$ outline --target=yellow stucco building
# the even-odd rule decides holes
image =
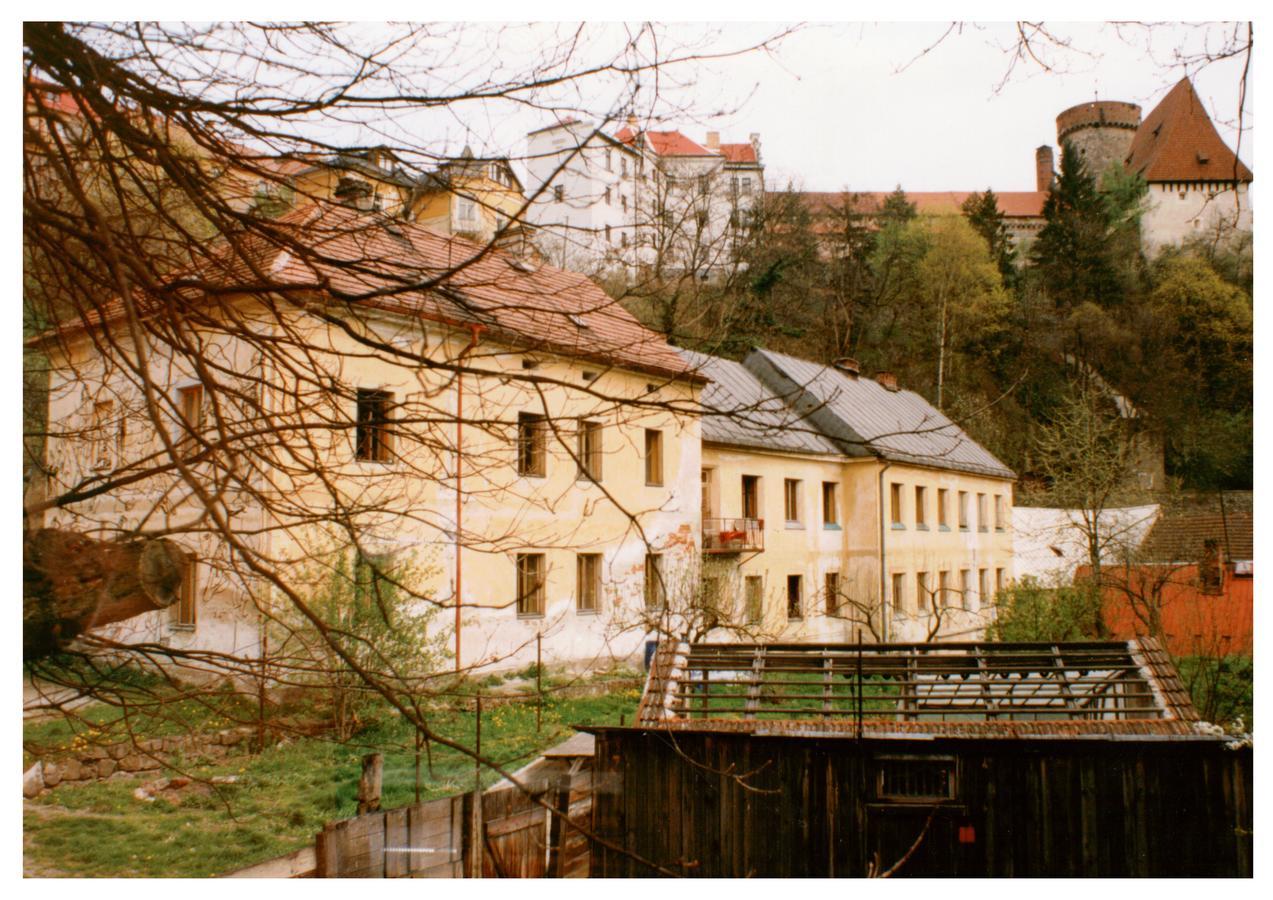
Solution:
[[[993,595],[1011,579],[1012,543],[1010,519],[1014,474],[916,393],[898,389],[891,377],[864,378],[851,360],[829,367],[758,349],[741,363],[682,351],[687,360],[712,381],[704,395],[702,492],[705,595],[720,598],[720,617],[766,639],[838,641],[916,641],[931,638],[978,639],[993,616]]]

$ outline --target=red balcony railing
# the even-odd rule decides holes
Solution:
[[[749,518],[704,518],[702,527],[703,553],[723,554],[747,552],[759,552],[764,550],[764,520]]]

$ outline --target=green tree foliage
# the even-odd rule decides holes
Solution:
[[[1011,287],[1016,281],[1016,253],[1002,213],[999,208],[998,197],[988,188],[984,193],[969,195],[961,206],[961,211],[970,224],[987,243],[992,258],[996,263],[1005,285]]]
[[[1089,640],[1099,635],[1099,595],[1077,586],[1046,587],[1033,578],[1025,577],[1009,589],[999,593],[996,598],[998,613],[995,621],[986,631],[990,640],[1020,642],[1052,642]]]
[[[1085,301],[1091,301],[1104,308],[1120,301],[1119,283],[1111,260],[1109,239],[1111,226],[1109,206],[1097,187],[1082,158],[1071,143],[1063,144],[1060,174],[1051,187],[1043,208],[1045,224],[1032,248],[1032,261],[1053,304],[1060,310],[1067,310]]]
[[[1251,295],[1224,280],[1212,265],[1198,256],[1172,255],[1162,259],[1153,271],[1153,286],[1145,302],[1147,356],[1153,359],[1157,377],[1146,384],[1147,401],[1161,422],[1172,468],[1198,487],[1247,487],[1252,466],[1253,350],[1253,307]]]
[[[351,548],[313,555],[311,563],[296,575],[299,583],[307,585],[306,605],[322,626],[291,605],[274,615],[270,629],[271,664],[294,674],[284,680],[309,686],[324,695],[338,740],[347,740],[364,724],[369,711],[381,705],[380,695],[371,691],[362,676],[338,652],[338,648],[348,654],[356,665],[381,674],[401,696],[421,696],[428,676],[434,675],[447,655],[444,632],[429,633],[435,608],[416,599],[412,586],[423,580],[421,572],[408,561],[382,556],[363,555]]]

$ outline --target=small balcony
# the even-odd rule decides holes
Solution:
[[[703,553],[708,554],[732,554],[748,552],[760,552],[764,550],[764,520],[751,518],[703,518],[702,526]]]

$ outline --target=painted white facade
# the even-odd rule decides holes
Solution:
[[[1250,233],[1253,229],[1252,197],[1249,183],[1234,183],[1210,182],[1181,182],[1177,183],[1151,183],[1146,201],[1146,210],[1142,218],[1142,238],[1146,252],[1152,255],[1163,247],[1195,239],[1230,241],[1240,232]]]
[[[1012,511],[1012,521],[1015,534],[1014,549],[1015,574],[1017,578],[1030,577],[1046,586],[1071,584],[1077,568],[1089,562],[1087,531],[1083,510],[1033,507],[1015,507]],[[1101,510],[1096,520],[1103,561],[1117,561],[1125,549],[1139,546],[1157,518],[1160,510],[1159,504]]]
[[[733,233],[746,227],[751,210],[764,191],[763,167],[758,163],[734,163],[720,150],[718,136],[712,133],[702,155],[660,154],[641,135],[627,144],[586,123],[569,122],[530,133],[526,157],[530,196],[535,197],[528,218],[540,229],[539,248],[554,265],[591,274],[651,268],[670,273],[689,270],[706,278],[733,261]],[[758,160],[758,135],[750,136]]]

